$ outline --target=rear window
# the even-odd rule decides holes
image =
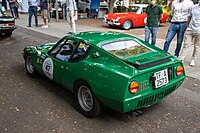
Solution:
[[[130,40],[126,41],[120,41],[107,44],[102,46],[103,49],[112,54],[122,59],[127,58],[133,57],[133,56],[145,53],[150,51],[151,50],[144,46],[143,46],[135,41],[133,40]]]

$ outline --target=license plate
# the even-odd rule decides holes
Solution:
[[[155,81],[155,88],[158,88],[167,84],[168,84],[169,80],[168,79],[168,71],[169,70],[165,69],[154,73],[154,77],[156,78]]]
[[[114,25],[113,24],[113,22],[109,21],[108,20],[108,24]]]

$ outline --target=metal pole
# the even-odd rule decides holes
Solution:
[[[59,18],[58,14],[59,16],[58,11],[58,0],[56,0],[55,3],[56,15],[56,22],[58,22]]]

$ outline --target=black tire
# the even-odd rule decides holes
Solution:
[[[32,59],[33,58],[29,55],[25,57],[25,67],[28,75],[32,77],[36,77],[37,74],[33,65]]]
[[[132,28],[132,24],[133,25],[131,20],[125,20],[122,26],[122,29],[128,30]]]
[[[104,108],[102,104],[100,103],[91,90],[91,89],[87,83],[83,81],[79,81],[81,82],[78,82],[75,86],[74,94],[80,111],[83,115],[89,118],[93,118],[96,117],[101,114]]]
[[[108,24],[109,27],[112,28],[115,26]]]
[[[6,32],[5,35],[10,37],[12,35],[12,31],[8,32]]]

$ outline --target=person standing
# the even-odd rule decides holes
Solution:
[[[17,0],[15,0],[14,6],[13,10],[14,9],[15,18],[18,18],[19,20],[19,13],[18,12],[19,4]]]
[[[200,0],[198,0],[199,4],[196,5],[192,7],[192,10],[190,16],[188,18],[188,25],[189,25],[186,31],[185,35],[183,48],[179,59],[183,61],[186,56],[188,51],[187,51],[189,46],[190,46],[193,39],[194,39],[194,48],[191,61],[190,62],[190,66],[194,67],[196,63],[195,63],[197,52],[199,51],[200,47]]]
[[[152,40],[151,43],[153,45],[157,44],[156,43],[156,37],[158,29],[159,23],[160,23],[160,19],[162,16],[162,8],[158,5],[156,5],[156,0],[152,0],[149,5],[148,5],[146,10],[147,16],[147,22],[145,28],[145,41],[149,43],[150,35],[150,33],[152,38],[150,39]]]
[[[193,2],[190,0],[174,0],[172,3],[172,8],[171,6],[172,13],[172,17],[171,24],[168,30],[167,36],[166,37],[166,41],[165,41],[163,50],[166,52],[168,52],[169,47],[172,40],[177,33],[177,42],[175,52],[174,56],[175,55],[177,58],[179,55],[179,53],[181,49],[182,45],[182,43],[185,31],[186,31],[187,23],[186,24],[188,16],[189,15],[191,11],[191,7],[193,6]]]
[[[40,0],[40,2],[41,12],[44,24],[42,27],[43,28],[48,28],[48,11],[50,7],[49,1],[47,0]]]
[[[28,1],[29,7],[28,12],[29,16],[28,21],[28,26],[26,27],[31,27],[32,14],[33,16],[34,14],[35,19],[35,23],[36,27],[38,27],[38,23],[37,12],[37,8],[39,4],[39,0],[30,0]]]
[[[76,33],[76,29],[75,18],[77,14],[77,6],[75,0],[66,0],[67,10],[67,19],[70,24],[70,28],[71,28],[69,32],[71,34],[75,34]]]
[[[15,16],[14,9],[15,0],[8,0],[9,4],[9,6],[12,17],[15,17],[14,14]]]

